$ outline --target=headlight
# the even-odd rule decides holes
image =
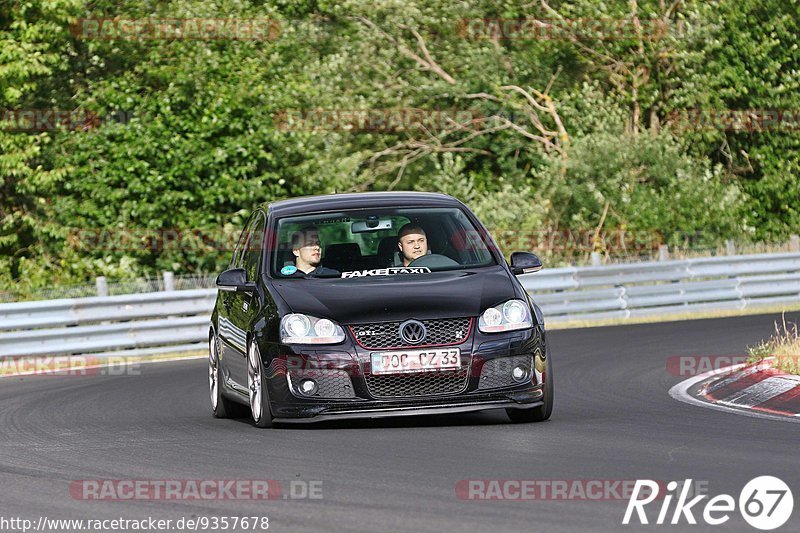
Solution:
[[[479,319],[478,327],[481,332],[486,333],[509,331],[531,328],[533,325],[530,310],[526,302],[519,300],[511,300],[494,307],[488,308]]]
[[[341,342],[345,339],[344,331],[341,326],[328,319],[315,317],[296,313],[286,314],[281,320],[280,329],[281,342],[287,344],[333,344]]]

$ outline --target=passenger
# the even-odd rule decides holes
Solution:
[[[293,254],[295,257],[295,267],[284,267],[280,272],[287,277],[299,277],[308,278],[321,276],[326,277],[339,276],[340,272],[336,270],[321,266],[322,252],[322,246],[320,241],[318,229],[314,226],[307,226],[293,233],[291,240]]]
[[[402,266],[409,266],[409,264],[420,257],[424,256],[429,253],[427,239],[425,231],[420,225],[413,223],[407,223],[398,231],[398,245],[402,262]]]

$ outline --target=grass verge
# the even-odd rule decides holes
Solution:
[[[780,323],[775,321],[775,330],[771,337],[754,346],[748,347],[749,357],[749,362],[755,363],[770,357],[775,357],[773,367],[783,372],[794,374],[800,374],[800,334],[797,323],[788,323],[783,315]]]

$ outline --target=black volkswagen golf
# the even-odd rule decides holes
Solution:
[[[504,408],[513,422],[543,421],[550,417],[553,404],[552,362],[547,347],[542,313],[514,276],[542,269],[534,253],[513,252],[510,266],[485,228],[463,203],[445,194],[403,192],[350,194],[298,198],[262,205],[253,212],[239,238],[229,268],[216,278],[219,291],[209,331],[209,383],[213,414],[217,417],[236,417],[250,415],[259,428],[276,423],[301,423],[340,419],[454,413]]]

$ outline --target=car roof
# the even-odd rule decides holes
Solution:
[[[441,193],[419,192],[366,192],[364,193],[348,193],[300,197],[261,204],[263,208],[273,214],[281,216],[301,214],[310,212],[379,207],[459,207],[463,204],[451,196]]]

